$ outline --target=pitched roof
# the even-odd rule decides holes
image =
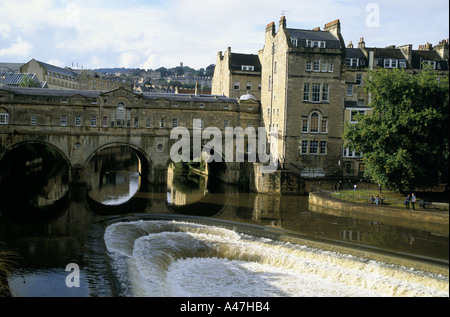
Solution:
[[[286,30],[291,38],[296,38],[298,41],[298,46],[302,47],[306,47],[306,40],[325,41],[326,43],[326,48],[335,48],[340,49],[340,44],[339,40],[328,31],[311,30],[295,29],[287,28]]]
[[[243,65],[254,66],[254,71],[259,72],[261,72],[261,64],[258,55],[250,54],[235,53],[231,53],[230,64],[231,71],[232,70],[241,70],[241,66]]]
[[[16,86],[20,85],[23,80],[31,80],[39,84],[39,80],[37,78],[35,74],[25,73],[26,74],[18,73],[10,73],[2,72],[4,73],[0,73],[0,84],[3,84]]]
[[[68,76],[77,78],[79,75],[70,69],[66,68],[62,68],[54,65],[49,64],[39,61],[36,60],[37,64],[38,63],[49,71],[57,73]]]
[[[447,70],[448,70],[448,65],[446,61],[442,59],[440,55],[435,51],[417,50],[413,50],[412,53],[412,59],[411,63],[413,68],[420,69],[421,67],[421,63],[424,61],[435,61],[437,65],[436,64],[436,69]]]

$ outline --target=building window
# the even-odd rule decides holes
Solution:
[[[398,66],[398,60],[396,59],[385,59],[384,62],[384,68],[397,68]]]
[[[328,68],[327,67],[327,62],[322,62],[322,70],[320,71],[325,72],[327,72]]]
[[[228,128],[229,126],[229,121],[228,120],[224,120],[224,128]]]
[[[271,111],[269,106],[267,109],[267,114],[270,118],[271,114]]]
[[[320,70],[320,60],[314,60],[313,65],[313,71],[315,72],[319,72]]]
[[[352,84],[348,84],[347,87],[347,96],[353,96],[353,86]]]
[[[139,118],[138,117],[134,117],[134,127],[137,128],[139,127]]]
[[[319,114],[317,113],[312,113],[310,117],[310,133],[318,133],[319,131]]]
[[[304,90],[303,101],[310,101],[310,84],[308,83],[304,83]]]
[[[321,133],[327,133],[327,121],[326,119],[322,119],[321,121],[321,125],[320,129]]]
[[[234,90],[240,90],[240,82],[235,82],[234,85]]]
[[[334,70],[334,64],[331,62],[329,62],[328,65],[328,72],[333,72]]]
[[[246,71],[254,71],[254,66],[246,65],[241,65],[241,70]]]
[[[301,149],[301,154],[307,154],[308,152],[308,142],[307,140],[303,140],[302,142]]]
[[[178,119],[177,118],[173,118],[172,121],[172,127],[178,127]]]
[[[320,141],[320,154],[326,154],[327,150],[326,152],[327,148],[327,142],[325,141]]]
[[[348,58],[346,59],[346,63],[345,65],[349,67],[358,67],[359,65],[359,59],[357,58]]]
[[[30,118],[30,124],[33,126],[37,125],[37,116],[34,114],[32,114]]]
[[[308,131],[308,119],[302,119],[302,133],[307,133]]]
[[[311,61],[307,61],[306,64],[306,71],[312,71],[312,62]]]
[[[306,40],[306,47],[316,47],[325,48],[326,46],[326,42],[324,41],[318,41],[310,40]]]
[[[146,118],[146,128],[150,128],[151,126],[151,119],[150,118]]]
[[[365,110],[351,110],[351,115],[350,122],[352,123],[356,123],[358,122],[357,117],[359,115],[365,115]]]
[[[422,61],[421,68],[423,68],[424,64],[426,67],[430,67],[432,69],[436,69],[436,61],[427,60],[423,60],[425,61]]]
[[[102,123],[103,127],[107,127],[108,125],[108,118],[107,116],[103,116],[102,119]]]
[[[62,127],[63,126],[67,126],[67,115],[61,115],[60,122]]]
[[[91,116],[90,120],[90,124],[93,128],[94,127],[97,125],[97,117],[95,116]]]
[[[320,102],[320,84],[312,84],[312,102]]]
[[[160,128],[164,128],[165,124],[165,122],[164,118],[161,118],[160,121]]]
[[[295,38],[290,38],[292,46],[297,47],[298,45],[298,40]]]
[[[77,115],[75,118],[75,126],[79,127],[80,126],[82,125],[82,117],[81,115]]]
[[[268,88],[269,92],[272,88],[272,76],[271,75],[269,77]]]
[[[252,89],[252,82],[247,82],[246,85],[246,89],[247,91],[251,91]]]
[[[362,84],[362,74],[356,74],[356,82],[358,86],[361,86]]]
[[[325,102],[329,102],[329,84],[323,84],[322,87],[322,101]]]
[[[311,154],[318,154],[319,142],[320,141],[310,141],[309,152]]]

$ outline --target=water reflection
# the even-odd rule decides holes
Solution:
[[[104,149],[95,155],[86,168],[85,175],[89,196],[95,201],[105,205],[120,205],[130,200],[140,189],[141,179],[140,161],[134,152],[130,149],[126,147],[116,147],[112,148]]]
[[[10,217],[25,220],[44,220],[50,217],[54,217],[61,213],[68,204],[69,195],[68,174],[68,168],[67,164],[60,154],[54,148],[38,143],[26,143],[6,153],[1,162],[1,171],[0,194],[1,207],[0,212]]]

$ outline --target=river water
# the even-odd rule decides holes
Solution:
[[[141,180],[137,158],[123,149],[116,149],[94,158],[86,173],[87,187],[69,187],[64,174],[51,176],[44,185],[26,186],[42,169],[35,167],[9,188],[8,196],[1,196],[0,238],[8,250],[16,252],[20,256],[8,280],[13,296],[78,296],[105,296],[248,297],[266,297],[431,296],[448,297],[448,226],[427,225],[408,222],[399,224],[392,220],[369,216],[365,217],[308,206],[308,196],[278,196],[249,193],[207,177],[173,168],[168,169],[167,186],[152,186]],[[31,207],[25,208],[31,189],[38,187]]]

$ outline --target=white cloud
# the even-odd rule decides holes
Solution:
[[[26,41],[19,37],[16,40],[10,47],[6,48],[0,49],[0,57],[6,57],[4,56],[13,57],[26,57],[30,55],[32,50],[33,50],[34,45]]]
[[[314,2],[291,0],[270,1],[266,0],[229,0],[225,3],[221,1],[201,0],[133,0],[126,2],[115,0],[90,1],[82,0],[65,1],[53,0],[30,0],[16,1],[0,0],[2,19],[0,26],[0,38],[10,40],[0,42],[0,52],[5,56],[21,47],[23,52],[35,52],[42,60],[57,59],[70,64],[73,60],[85,65],[95,65],[99,64],[147,68],[174,67],[182,61],[187,65],[196,68],[204,67],[216,62],[216,53],[230,47],[236,52],[256,54],[264,46],[265,26],[273,20],[277,26],[283,11],[286,16],[288,28],[313,29],[336,19],[341,19],[342,33],[345,41],[357,42],[363,36],[369,46],[399,45],[412,43],[416,47],[427,42],[436,43],[444,38],[448,38],[448,4],[441,0],[430,0],[426,6],[414,0],[406,4],[400,1],[377,0],[380,10],[380,26],[374,29],[366,26],[366,4],[376,1],[338,0],[318,0]],[[12,39],[19,39],[15,43],[11,44]]]

